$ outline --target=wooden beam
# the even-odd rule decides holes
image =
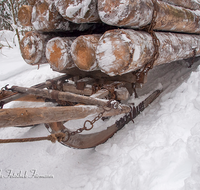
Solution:
[[[85,106],[80,105],[80,106],[53,107],[49,107],[27,108],[19,108],[1,109],[0,112],[0,128],[2,127],[17,126],[22,126],[33,125],[43,123],[62,122],[62,121],[79,119],[87,117],[89,115],[94,114],[98,114],[103,111],[103,107],[91,106]],[[102,115],[106,117],[115,115],[123,113],[128,113],[131,109],[127,106],[123,105],[118,109],[112,109],[109,111],[107,111]]]

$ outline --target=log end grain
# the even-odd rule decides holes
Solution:
[[[31,21],[33,26],[35,30],[46,32],[49,32],[54,31],[59,28],[60,23],[64,22],[62,17],[58,12],[53,4],[51,5],[50,5],[44,1],[37,1],[37,2],[34,6],[32,12],[32,19]]]
[[[31,65],[35,65],[39,63],[43,58],[44,52],[44,41],[43,37],[39,33],[33,32],[27,32],[25,36],[23,38],[20,43],[20,46],[21,54],[23,58],[27,63]]]
[[[107,32],[101,37],[101,38],[97,47],[96,54],[97,61],[98,65],[102,72],[103,72],[111,76],[114,76],[119,74],[126,68],[127,68],[131,60],[131,53],[127,41],[122,38],[124,37],[120,34],[120,30],[112,30]]]
[[[81,0],[77,1],[71,0],[65,1],[67,0],[58,0],[55,2],[56,8],[61,15],[66,19],[75,23],[95,23],[100,21],[97,9],[97,0],[86,0],[88,1]]]
[[[72,42],[74,38],[65,38],[57,37],[48,41],[47,45],[46,46],[46,55],[47,59],[50,64],[52,69],[55,71],[62,71],[66,69],[72,68],[74,65],[71,55],[70,50]]]
[[[24,26],[32,26],[31,20],[32,16],[32,6],[26,5],[22,5],[24,6],[20,7],[18,14],[18,19],[21,25]]]
[[[97,67],[96,58],[96,48],[101,35],[82,35],[84,36],[80,36],[72,43],[71,50],[72,57],[75,64],[80,70],[86,71],[90,71],[98,69]]]

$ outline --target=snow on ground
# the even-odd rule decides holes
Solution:
[[[18,143],[0,145],[0,189],[8,190],[13,189],[24,189],[33,190],[37,189],[52,190],[58,189],[69,190],[77,190],[81,189],[90,190],[191,190],[200,190],[200,79],[200,67],[190,75],[189,79],[182,79],[182,84],[174,90],[175,82],[171,84],[171,87],[158,98],[154,103],[135,119],[135,123],[130,123],[105,143],[92,149],[81,150],[71,149],[58,143],[53,144],[46,141],[17,144]],[[60,75],[51,70],[48,65],[41,66],[39,70],[35,67],[27,65],[22,59],[20,55],[19,48],[13,46],[13,49],[6,48],[0,49],[0,88],[8,84],[13,85],[30,86]],[[4,128],[0,129],[0,138],[18,138],[50,135],[43,125],[40,125],[32,128]],[[24,103],[15,102],[7,105],[6,107],[15,107],[24,106]],[[112,124],[113,120],[107,121],[106,126]],[[76,125],[78,121],[74,121],[69,125]],[[96,125],[101,127],[103,120]],[[37,106],[29,103],[28,106]]]

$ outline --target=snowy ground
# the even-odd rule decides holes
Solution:
[[[159,97],[154,103],[135,119],[135,124],[130,123],[104,144],[92,149],[82,150],[71,149],[58,143],[54,144],[46,141],[30,143],[16,144],[6,144],[0,145],[0,189],[8,190],[13,189],[24,189],[28,190],[43,189],[53,190],[57,189],[70,190],[80,189],[91,190],[200,190],[200,79],[200,67],[190,75],[189,79],[182,79],[182,84],[176,88],[176,81],[172,83],[170,88]],[[6,48],[0,49],[0,88],[8,84],[12,85],[29,86],[39,83],[59,75],[51,70],[47,65],[41,66],[39,70],[35,67],[27,65],[20,56],[19,47],[14,47],[10,39],[13,49]],[[19,138],[37,136],[45,136],[50,134],[43,125],[31,128],[4,128],[0,129],[0,138]],[[19,102],[15,102],[7,105],[6,107],[18,107],[25,104],[19,104]],[[110,125],[113,121],[108,121],[105,125]],[[96,125],[101,127],[103,120]],[[71,122],[71,125],[76,125],[78,122]],[[28,106],[37,106],[29,103]]]

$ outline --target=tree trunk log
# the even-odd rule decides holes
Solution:
[[[22,5],[24,6],[20,7],[18,14],[18,19],[21,25],[24,26],[32,26],[31,20],[32,16],[32,6],[28,5]]]
[[[62,72],[63,70],[71,68],[75,66],[72,59],[70,51],[71,45],[73,41],[76,38],[70,37],[63,38],[59,37],[57,37],[48,41],[47,45],[46,46],[46,55],[47,59],[51,66],[51,68],[55,71]]]
[[[48,62],[45,55],[45,51],[46,45],[48,40],[52,38],[53,37],[49,35],[45,35],[35,32],[27,32],[23,38],[20,43],[20,46],[21,54],[23,58],[26,62],[27,63],[31,65],[35,65],[39,64],[48,63]]]
[[[151,23],[154,7],[152,0],[135,0],[133,1],[129,0],[125,0],[124,3],[121,3],[121,0],[114,0],[116,1],[108,0],[99,0],[98,5],[99,15],[102,21],[110,25],[127,27],[138,28],[145,26]],[[195,12],[188,9],[171,5],[164,2],[156,1],[157,8],[156,13],[157,11],[157,16],[156,16],[154,29],[158,30],[171,31],[190,33],[200,33],[200,25],[198,24],[200,21],[200,15]]]
[[[0,112],[0,128],[4,127],[15,126],[22,126],[33,125],[43,123],[61,122],[62,121],[80,119],[87,117],[89,115],[94,114],[98,114],[103,111],[103,107],[91,106],[69,106],[65,107],[49,107],[27,108],[21,108],[1,109]],[[104,112],[103,116],[107,117],[124,113],[128,113],[131,109],[127,106],[123,106],[122,109],[112,109],[109,111]]]
[[[47,2],[43,1],[37,1],[33,7],[32,14],[32,19],[31,21],[33,26],[35,30],[43,32],[51,32],[66,31],[70,32],[77,31],[83,31],[88,29],[92,27],[91,26],[87,24],[78,24],[70,22],[64,19],[59,13],[56,9],[54,3],[48,4]]]
[[[143,67],[152,57],[154,50],[154,48],[151,35],[145,32],[140,31],[136,31],[129,29],[124,30],[122,29],[115,30],[109,31],[104,34],[99,42],[97,49],[96,55],[99,67],[100,67],[101,71],[111,76],[120,75],[133,71],[135,71]],[[156,35],[160,42],[159,51],[159,56],[153,65],[159,65],[164,63],[168,63],[174,61],[184,59],[191,57],[200,55],[200,35],[194,35],[171,33],[155,32]],[[195,53],[193,52],[195,47]]]
[[[98,42],[101,36],[100,34],[94,34],[92,35],[83,35],[76,38],[72,44],[71,49],[71,54],[74,62],[77,67],[81,70],[86,71],[91,71],[99,69],[96,61],[96,55],[95,53]]]
[[[181,0],[161,0],[164,2],[174,5],[183,7],[188,9],[195,10],[200,10],[200,1],[194,0],[183,0],[185,1]]]
[[[77,1],[71,0],[58,0],[54,2],[58,11],[64,18],[75,23],[92,23],[99,22],[100,20],[98,15],[97,6],[97,0],[75,0]]]

